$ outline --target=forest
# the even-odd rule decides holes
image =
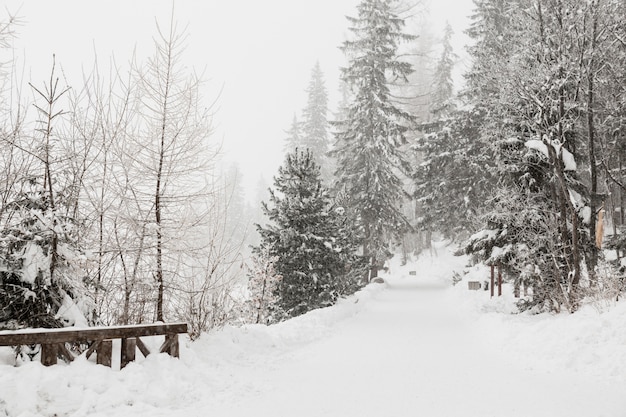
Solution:
[[[262,216],[247,208],[233,172],[219,168],[219,143],[211,136],[213,108],[204,106],[205,80],[184,65],[186,33],[173,16],[157,25],[151,57],[111,68],[92,67],[81,85],[67,85],[53,56],[48,80],[19,80],[16,62],[7,61],[0,68],[0,329],[186,321],[193,337],[225,324],[278,322],[333,303],[372,282],[394,254],[405,259],[430,247],[432,239],[447,239],[476,262],[500,267],[515,289],[519,310],[576,312],[588,298],[618,299],[625,289],[622,257],[626,242],[621,236],[624,223],[626,104],[626,53],[625,2],[609,0],[477,0],[468,30],[470,62],[459,84],[453,76],[460,62],[451,42],[453,30],[449,25],[439,34],[428,33],[417,6],[402,1],[362,0],[346,23],[348,38],[339,46],[347,62],[341,70],[341,103],[331,110],[321,64],[313,65],[307,88],[307,105],[295,114],[283,137],[285,158],[261,204]],[[8,52],[20,19],[9,14],[0,18],[0,48]]]

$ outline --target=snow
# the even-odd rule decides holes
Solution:
[[[477,232],[471,236],[468,240],[468,241],[473,242],[486,239],[488,240],[492,240],[496,237],[499,232],[499,230],[484,229]]]
[[[273,326],[228,327],[182,345],[180,360],[163,354],[151,355],[120,370],[108,369],[81,358],[72,363],[46,368],[35,362],[14,367],[11,352],[0,349],[0,415],[16,416],[260,416],[414,416],[592,416],[617,417],[626,415],[626,333],[624,329],[626,302],[618,302],[602,309],[592,302],[575,314],[510,314],[514,309],[510,288],[505,288],[503,297],[490,298],[488,291],[469,291],[465,280],[487,280],[488,268],[476,266],[455,287],[450,284],[454,272],[464,269],[466,258],[451,256],[452,249],[441,246],[403,267],[394,258],[382,284],[374,284],[337,304]],[[160,340],[154,337],[149,346],[159,346]]]
[[[586,206],[581,195],[577,192],[569,188],[569,192],[570,200],[574,207],[579,213],[579,215],[582,219],[585,224],[589,224],[591,220],[591,210],[589,206]]]
[[[40,270],[44,269],[44,266],[50,262],[47,257],[43,252],[42,248],[38,245],[34,243],[27,243],[24,247],[24,252],[21,257],[23,259],[23,263],[21,280],[26,283],[30,284],[34,283]]]
[[[72,326],[80,328],[84,328],[89,327],[88,323],[83,313],[71,297],[66,294],[65,293],[62,304],[57,312],[56,317],[62,320],[68,326]]]
[[[557,141],[552,141],[552,145],[555,149],[557,155],[561,154],[561,157],[563,161],[565,171],[577,171],[577,166],[573,154],[566,149]],[[532,139],[525,142],[525,146],[529,148],[529,149],[533,149],[541,153],[549,160],[549,154],[548,149],[546,144],[549,140],[544,138],[544,141],[536,139]]]

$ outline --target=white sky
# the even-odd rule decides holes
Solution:
[[[346,15],[355,16],[358,0],[188,0],[175,3],[175,18],[181,28],[187,26],[189,38],[184,58],[188,65],[203,73],[208,82],[207,99],[212,101],[220,91],[214,123],[216,141],[223,141],[227,161],[236,161],[241,169],[246,190],[253,192],[262,174],[269,182],[283,159],[282,148],[285,135],[294,114],[300,112],[305,103],[305,92],[314,63],[319,60],[326,79],[326,84],[333,106],[343,57],[338,47],[348,33]],[[164,27],[168,25],[172,4],[170,0],[109,0],[105,1],[81,0],[5,0],[5,9],[23,18],[15,44],[17,61],[26,65],[26,80],[38,85],[48,78],[53,53],[71,85],[80,86],[82,68],[91,68],[96,50],[101,67],[114,55],[117,61],[124,64],[128,61],[135,47],[139,58],[151,55],[153,51],[152,38],[155,33],[155,16]],[[471,0],[431,0],[432,23],[437,35],[444,19],[450,20],[458,36],[464,29],[466,16],[471,7]]]

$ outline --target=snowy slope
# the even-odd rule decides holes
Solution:
[[[465,283],[450,287],[452,271],[462,269],[464,261],[442,247],[432,256],[422,256],[417,262],[403,267],[392,264],[385,284],[375,284],[331,308],[315,311],[279,325],[224,329],[181,347],[181,360],[158,354],[119,370],[111,370],[80,359],[70,365],[45,368],[35,362],[13,367],[8,356],[0,354],[0,415],[17,416],[273,416],[513,416],[626,416],[626,303],[620,303],[603,314],[589,307],[574,315],[510,315],[511,297],[491,300],[485,291],[469,292]]]

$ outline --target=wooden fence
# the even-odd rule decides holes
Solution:
[[[153,324],[107,327],[46,329],[27,329],[15,331],[0,331],[0,346],[41,345],[41,361],[43,365],[49,366],[57,363],[57,358],[60,357],[69,362],[75,359],[75,355],[67,348],[66,343],[88,343],[89,347],[85,353],[87,358],[96,353],[96,363],[111,367],[114,339],[121,339],[120,368],[122,368],[135,359],[137,348],[145,357],[151,353],[140,337],[164,335],[165,339],[158,352],[167,353],[174,357],[179,357],[179,349],[178,334],[187,333],[187,323],[173,323],[171,324]]]

